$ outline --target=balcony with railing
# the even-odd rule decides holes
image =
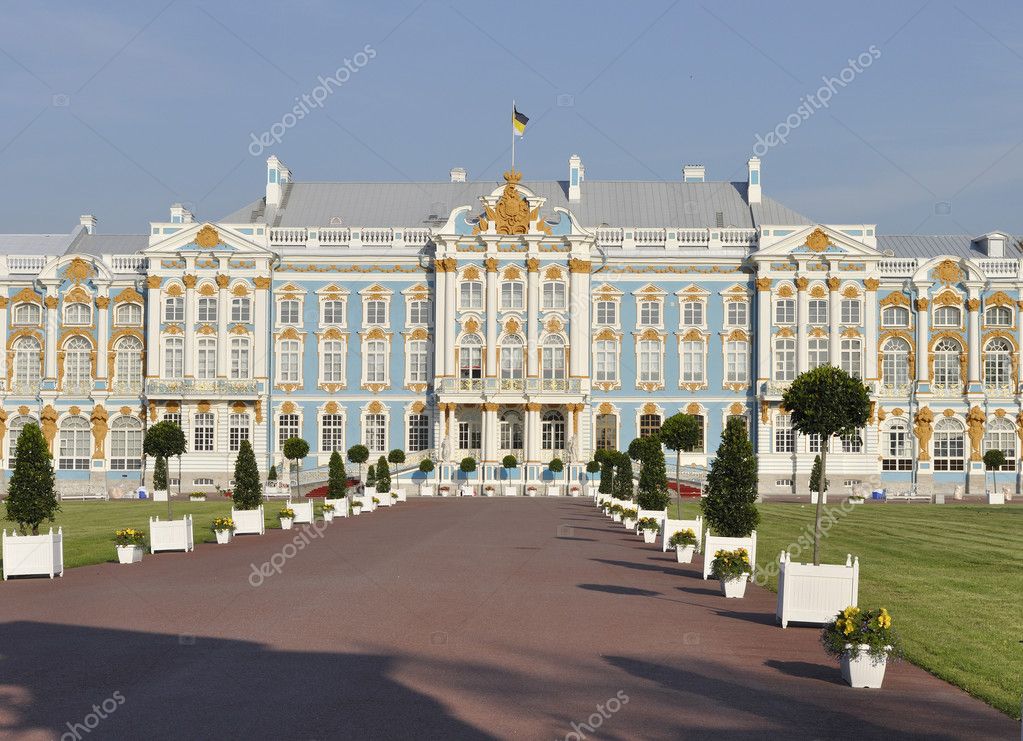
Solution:
[[[236,396],[247,395],[255,395],[259,393],[260,381],[250,379],[148,379],[145,384],[146,395],[151,397],[160,395],[187,397],[204,397],[222,395]]]
[[[115,273],[144,273],[148,267],[148,258],[141,255],[113,255],[111,262],[111,267]]]
[[[132,396],[141,394],[143,389],[143,384],[141,380],[133,381],[115,380],[111,386],[111,393],[115,395]]]
[[[379,248],[420,248],[430,243],[433,234],[429,228],[413,228],[367,227],[361,228],[341,227],[323,227],[317,228],[295,227],[270,229],[270,242],[272,246],[288,247],[317,248],[322,246],[356,248],[362,247]]]
[[[8,273],[39,273],[43,268],[47,261],[47,257],[42,255],[6,255],[6,262]]]
[[[596,229],[595,234],[597,246],[603,249],[618,250],[657,250],[690,249],[704,250],[717,249],[745,251],[758,243],[758,231],[754,228],[715,227],[711,228],[628,228],[603,226]]]
[[[581,393],[582,385],[579,378],[562,379],[531,378],[523,379],[477,378],[444,378],[437,381],[438,391],[442,393],[485,393],[489,394],[506,393],[518,394],[523,393]]]

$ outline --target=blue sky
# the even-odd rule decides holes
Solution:
[[[85,211],[99,216],[101,233],[144,232],[149,219],[165,219],[171,202],[186,202],[200,218],[215,219],[262,195],[266,155],[276,152],[301,180],[438,180],[460,165],[474,178],[495,179],[508,166],[511,98],[532,120],[516,159],[527,179],[565,179],[569,154],[580,153],[590,179],[677,180],[684,162],[706,164],[709,179],[739,179],[756,142],[798,111],[803,99],[873,46],[877,57],[836,90],[827,108],[816,109],[762,156],[764,192],[822,223],[878,223],[882,233],[978,233],[997,228],[1023,233],[1018,183],[1023,163],[1023,7],[1019,3],[869,2],[855,3],[519,2],[206,2],[10,3],[0,30],[0,146],[6,186],[0,204],[0,232],[67,231]],[[249,152],[252,139],[281,121],[301,97],[367,47],[376,54],[333,91],[258,158]]]

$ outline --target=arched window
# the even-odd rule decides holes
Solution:
[[[646,413],[639,416],[639,436],[643,438],[653,435],[659,432],[662,424],[662,418],[660,414],[656,413]]]
[[[912,471],[912,455],[910,431],[907,422],[899,418],[889,423],[883,432],[882,451],[882,471]]]
[[[541,435],[542,448],[545,450],[563,450],[565,446],[565,420],[563,415],[557,410],[549,410],[544,413],[542,420]]]
[[[933,459],[935,471],[963,471],[965,450],[963,425],[958,421],[950,418],[941,418],[934,426],[934,433],[933,444],[934,450]]]
[[[138,325],[142,323],[142,306],[135,303],[125,303],[118,306],[115,312],[114,324],[123,325]]]
[[[906,307],[896,306],[891,306],[883,309],[882,314],[882,325],[888,327],[908,327],[910,322],[910,312]]]
[[[62,470],[89,470],[90,464],[90,425],[88,420],[80,416],[72,416],[66,418],[61,422],[59,430],[59,445],[58,468]]]
[[[558,335],[549,335],[544,341],[541,350],[541,376],[544,381],[563,381],[566,377],[566,350],[563,339]]]
[[[618,378],[618,341],[611,339],[596,341],[594,348],[594,380],[605,382],[616,382]]]
[[[1007,389],[1012,385],[1011,372],[1012,347],[1005,338],[994,338],[987,343],[984,350],[984,385],[993,389]]]
[[[231,303],[231,312],[230,317],[232,322],[247,323],[251,321],[251,300],[246,296],[232,298]]]
[[[11,419],[9,424],[7,437],[8,445],[8,452],[9,468],[13,469],[16,461],[16,452],[18,439],[26,424],[38,424],[38,421],[33,417],[25,415],[20,415]]]
[[[73,302],[65,305],[64,310],[64,324],[71,325],[81,326],[91,324],[91,317],[92,313],[91,306],[85,303]]]
[[[184,344],[183,338],[174,336],[164,337],[164,377],[172,379],[179,379],[183,377]]]
[[[900,388],[909,384],[909,361],[910,345],[907,340],[895,337],[886,341],[882,348],[882,378],[884,386],[890,388]]]
[[[115,380],[119,387],[128,389],[141,388],[142,376],[142,342],[137,337],[127,336],[120,339],[115,346]]]
[[[1006,464],[996,469],[1003,471],[1014,471],[1016,467],[1016,445],[1017,437],[1014,425],[1011,421],[1005,418],[993,417],[987,426],[983,440],[982,447],[984,453],[993,449],[1001,450],[1006,457]]]
[[[248,338],[233,338],[231,341],[230,354],[230,377],[233,379],[246,379],[250,377],[250,343]]]
[[[234,452],[239,452],[242,441],[246,441],[250,439],[250,415],[246,413],[231,413],[229,416],[229,451]]]
[[[985,315],[986,324],[990,326],[1012,326],[1012,309],[1002,306],[992,306],[987,309]]]
[[[949,388],[962,385],[960,360],[962,349],[958,341],[950,338],[941,338],[934,347],[934,382],[936,386]]]
[[[524,284],[520,281],[506,281],[501,284],[501,291],[500,308],[503,310],[520,310],[525,307],[524,290]]]
[[[938,306],[934,312],[934,326],[939,327],[957,327],[961,326],[961,308],[954,306]]]
[[[503,340],[501,345],[500,374],[501,379],[505,381],[520,381],[525,377],[523,340],[519,335],[508,335]],[[518,384],[508,384],[513,387]]]
[[[278,348],[279,352],[279,378],[282,383],[298,383],[300,379],[301,363],[301,344],[300,340],[291,339],[281,341]]]
[[[323,343],[322,349],[323,379],[324,383],[343,383],[345,378],[344,371],[345,354],[344,349],[344,343],[337,340],[330,340]]]
[[[818,367],[829,363],[829,339],[826,337],[811,337],[808,341],[808,369],[812,370]]]
[[[168,296],[164,301],[164,322],[179,322],[184,320],[184,297],[180,296]]]
[[[791,381],[795,378],[796,362],[796,357],[795,340],[791,338],[782,338],[775,341],[775,380],[783,382]]]
[[[142,465],[142,447],[143,439],[142,424],[137,418],[126,416],[121,416],[114,420],[111,426],[110,461],[110,467],[114,470],[140,470]]]
[[[461,309],[483,309],[483,284],[479,281],[462,281],[460,284],[460,299],[459,304]]]
[[[459,350],[459,378],[464,379],[482,379],[483,352],[483,341],[478,335],[468,334],[461,339]]]
[[[567,307],[566,286],[564,282],[560,281],[544,281],[542,291],[542,309],[547,310],[561,310]]]
[[[64,346],[64,387],[70,392],[91,385],[91,355],[92,347],[88,340],[82,337],[76,336],[69,339]]]
[[[23,302],[15,305],[12,314],[13,314],[12,323],[18,325],[27,325],[38,326],[41,322],[41,307],[34,303]]]
[[[600,450],[617,450],[617,416],[613,414],[598,414],[596,418],[595,435],[595,449]]]
[[[30,391],[34,393],[38,389],[41,378],[41,347],[39,341],[33,337],[23,337],[16,340],[14,362],[14,374],[13,379],[15,387],[19,392]]]
[[[523,424],[521,415],[517,411],[508,410],[503,413],[500,420],[499,435],[500,449],[503,451],[522,450],[524,446]]]
[[[209,379],[216,378],[217,374],[217,339],[209,337],[202,337],[197,341],[196,372],[197,378],[202,379]]]
[[[841,340],[840,351],[840,362],[842,370],[856,378],[860,378],[862,374],[862,361],[861,340],[853,338],[845,338]]]

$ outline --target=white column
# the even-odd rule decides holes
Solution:
[[[481,452],[483,462],[488,463],[492,463],[496,462],[498,449],[496,432],[497,426],[497,410],[498,406],[496,403],[488,402],[483,404],[482,409],[481,422],[483,426],[482,437],[483,448]]]
[[[772,378],[771,356],[771,295],[770,288],[771,282],[770,278],[757,278],[757,299],[758,303],[757,310],[757,339],[758,361],[757,378],[762,381]]]
[[[498,372],[496,357],[497,338],[498,334],[497,325],[498,304],[497,297],[498,282],[496,269],[497,265],[496,259],[490,257],[487,261],[486,274],[486,347],[485,376],[490,377],[496,377]]]
[[[435,352],[434,369],[435,375],[442,377],[447,375],[446,359],[447,335],[448,328],[451,318],[446,313],[447,273],[443,265],[443,260],[437,259],[435,263],[435,293],[433,305],[434,319]]]
[[[218,330],[217,353],[217,377],[222,378],[228,378],[228,352],[230,339],[228,332],[228,322],[230,315],[230,296],[228,290],[229,278],[225,275],[217,275],[218,289]]]
[[[572,317],[572,326],[577,328],[577,341],[574,346],[572,357],[577,359],[577,375],[587,379],[590,375],[590,351],[591,345],[590,338],[591,332],[590,325],[591,315],[590,308],[591,264],[587,261],[581,268],[578,274],[577,294],[573,293],[575,313]]]
[[[4,379],[0,383],[6,383],[7,373],[7,353],[6,349],[7,345],[8,327],[8,305],[9,301],[6,295],[6,289],[4,289],[4,295],[0,297],[0,379]],[[2,441],[0,441],[0,451],[2,451]]]
[[[253,316],[255,337],[254,342],[253,373],[253,379],[263,379],[267,378],[268,339],[271,329],[268,325],[268,291],[271,280],[267,277],[257,277],[253,280],[255,284],[254,297],[254,311]]]
[[[58,302],[56,285],[48,285],[46,288],[47,294],[45,298],[46,322],[45,355],[45,379],[56,379],[57,371],[57,349],[58,327],[58,316],[57,312]]]
[[[526,407],[525,428],[524,428],[526,451],[526,458],[527,462],[539,462],[540,452],[540,405],[537,403],[528,403]]]
[[[160,319],[161,315],[160,286],[162,279],[156,276],[150,276],[147,281],[147,308],[148,320],[146,348],[147,348],[146,358],[147,374],[148,378],[160,378],[160,354],[162,350],[159,340],[160,336]]]
[[[865,354],[864,377],[869,383],[879,380],[877,339],[878,341],[877,314],[877,290],[879,283],[876,278],[869,278],[864,281],[866,289],[864,299],[865,345],[863,349]]]
[[[108,367],[109,321],[109,297],[104,294],[97,297],[97,343],[96,374],[98,379],[107,379],[107,389],[110,389],[112,377],[111,371]]]
[[[195,374],[195,310],[195,293],[196,275],[187,273],[182,277],[185,285],[184,304],[184,378],[194,378]]]
[[[527,357],[526,368],[528,377],[538,377],[539,373],[537,356],[539,299],[539,287],[538,264],[533,257],[528,261],[527,286]]]
[[[444,319],[453,333],[455,332],[454,327],[456,316],[456,300],[457,284],[455,272],[457,265],[456,258],[447,258],[446,267],[448,275],[447,288],[445,298],[445,306]],[[454,333],[448,341],[443,349],[445,356],[445,366],[449,375],[457,376],[458,371],[455,361]]]
[[[797,344],[797,375],[808,370],[808,341],[809,337],[808,326],[808,305],[809,297],[806,289],[808,282],[805,277],[796,278],[797,291],[797,309],[796,322]]]
[[[841,281],[836,277],[828,278],[829,294],[829,361],[832,366],[840,367],[841,340],[840,335],[840,296],[838,289]]]
[[[969,287],[969,298],[967,302],[968,314],[968,341],[966,351],[968,355],[968,381],[970,386],[980,385],[981,381],[981,343],[979,306],[980,308],[979,289],[975,287]]]
[[[927,296],[927,286],[918,288],[920,297],[915,302],[916,312],[915,316],[917,331],[917,336],[915,352],[916,372],[916,379],[918,383],[929,383],[929,353],[928,348],[929,302]]]

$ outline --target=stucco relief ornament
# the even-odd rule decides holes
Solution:
[[[924,461],[930,461],[929,444],[933,432],[932,427],[934,418],[933,413],[928,407],[923,407],[915,414],[914,421],[914,433],[918,440],[919,460]]]
[[[934,277],[947,285],[953,283],[957,283],[961,280],[963,275],[961,267],[952,259],[945,259],[934,270]]]
[[[496,230],[498,234],[524,234],[529,232],[530,209],[527,202],[519,193],[516,186],[521,181],[522,173],[515,171],[505,171],[504,176],[506,185],[494,208],[494,213],[496,224]]]
[[[97,404],[93,410],[90,419],[92,423],[92,433],[94,440],[94,446],[93,459],[103,459],[105,456],[105,442],[108,429],[108,414],[103,405]]]
[[[83,259],[77,256],[70,263],[65,273],[65,277],[77,285],[92,276],[92,267]]]
[[[826,233],[821,228],[817,228],[806,237],[805,246],[812,251],[818,253],[825,251],[828,246],[830,241]]]
[[[207,224],[198,231],[195,238],[195,244],[203,248],[212,248],[217,246],[220,242],[220,238],[216,229]]]
[[[974,406],[970,411],[967,417],[968,434],[971,444],[971,461],[982,461],[981,448],[984,435],[984,431],[986,416],[979,406]]]

